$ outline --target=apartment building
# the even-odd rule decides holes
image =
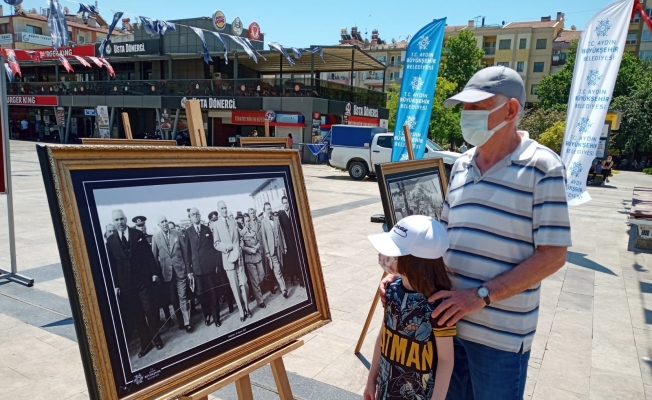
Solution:
[[[544,77],[553,73],[552,69],[554,45],[555,41],[564,29],[564,14],[559,11],[554,19],[550,16],[543,17],[538,21],[510,22],[497,25],[489,25],[484,23],[484,18],[476,20],[470,20],[466,26],[448,26],[444,34],[446,38],[456,36],[464,29],[471,30],[476,38],[478,47],[484,50],[485,54],[483,61],[487,66],[500,65],[515,69],[522,77],[526,85],[527,103],[531,104],[537,102],[536,88]]]
[[[34,8],[28,10],[19,6],[14,7],[13,14],[5,16],[0,5],[0,46],[7,48],[33,50],[53,46],[47,21],[49,9],[45,8],[38,10]],[[108,24],[100,15],[94,15],[83,18],[75,14],[71,14],[66,6],[64,10],[66,16],[70,41],[74,45],[91,45],[101,42],[106,36],[108,32]],[[123,29],[116,29],[113,34],[111,40],[116,42],[133,40],[133,30],[126,17],[123,21]]]
[[[626,51],[629,51],[644,59],[652,59],[652,32],[647,25],[639,13],[637,11],[631,19],[626,44]],[[652,0],[646,0],[644,8],[648,17],[652,18]]]

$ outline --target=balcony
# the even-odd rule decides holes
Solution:
[[[484,53],[485,51],[485,56],[494,56],[496,51],[496,47],[483,47]]]
[[[391,62],[391,60],[387,66],[390,67],[401,67],[403,65],[403,61],[397,61]]]
[[[8,83],[7,95],[48,95],[71,96],[90,96],[94,95],[105,96],[218,96],[230,97],[234,96],[251,97],[311,97],[342,101],[347,101],[385,108],[386,94],[374,91],[319,79],[301,78],[287,78],[285,79],[236,79],[194,80],[153,80],[141,81],[137,80],[123,81],[88,81],[82,82],[74,81],[41,83],[21,82]]]

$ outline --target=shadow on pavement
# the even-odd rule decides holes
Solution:
[[[45,328],[52,327],[69,325],[73,324],[73,322],[72,318],[65,318],[67,319],[62,319],[62,320],[51,323],[41,326],[41,328]]]
[[[616,276],[617,276],[613,271],[591,260],[586,258],[586,254],[569,251],[568,253],[572,256],[568,259],[573,264],[589,269],[596,270],[594,271]]]

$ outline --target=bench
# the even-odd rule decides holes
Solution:
[[[629,223],[637,226],[636,248],[652,250],[652,188],[635,187],[633,191],[632,205],[629,216]]]

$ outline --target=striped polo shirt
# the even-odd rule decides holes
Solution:
[[[509,271],[533,255],[537,246],[571,246],[571,234],[565,186],[565,169],[558,155],[533,140],[523,138],[518,148],[482,175],[476,165],[476,152],[473,148],[458,158],[453,167],[441,221],[448,231],[450,247],[443,259],[451,271],[451,278],[455,289],[475,288],[496,277]],[[537,324],[540,294],[540,283],[510,298],[492,303],[478,312],[468,315],[458,322],[457,329],[460,338],[509,352],[530,351]]]

